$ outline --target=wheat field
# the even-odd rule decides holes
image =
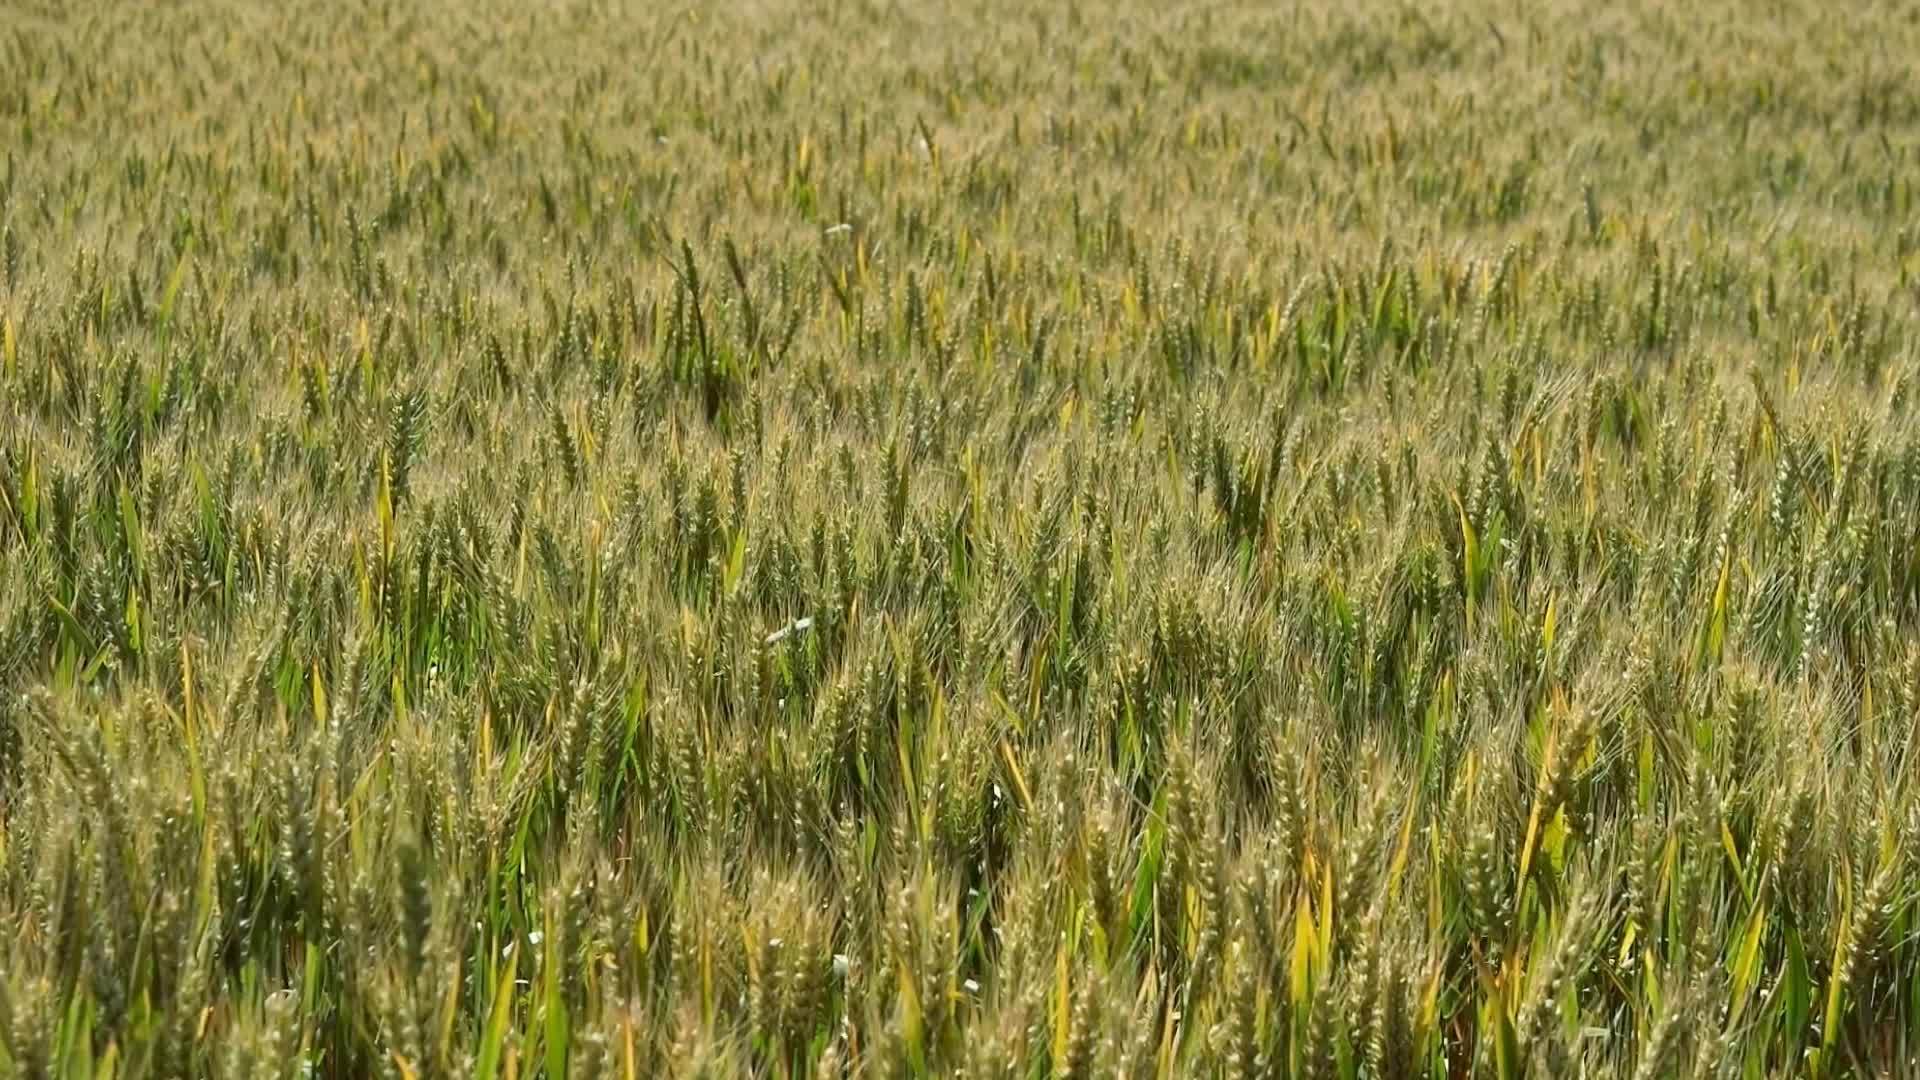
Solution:
[[[1908,1076],[1920,1071],[1920,197],[1920,5],[1872,0],[1207,4],[744,0],[740,3],[0,0],[0,1077],[140,1077],[1635,1077]]]

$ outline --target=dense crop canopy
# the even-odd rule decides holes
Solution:
[[[1899,1075],[1920,1055],[1920,785],[1912,752],[1920,710],[1920,22],[1909,4],[1702,3],[1168,4],[352,0],[321,4],[0,1],[0,1076],[1244,1076]]]

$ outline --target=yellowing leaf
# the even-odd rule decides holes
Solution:
[[[1737,1021],[1747,1003],[1749,994],[1756,982],[1760,942],[1765,924],[1765,907],[1755,903],[1741,940],[1741,946],[1730,972],[1732,984],[1730,994],[1731,1008],[1729,1024]]]

